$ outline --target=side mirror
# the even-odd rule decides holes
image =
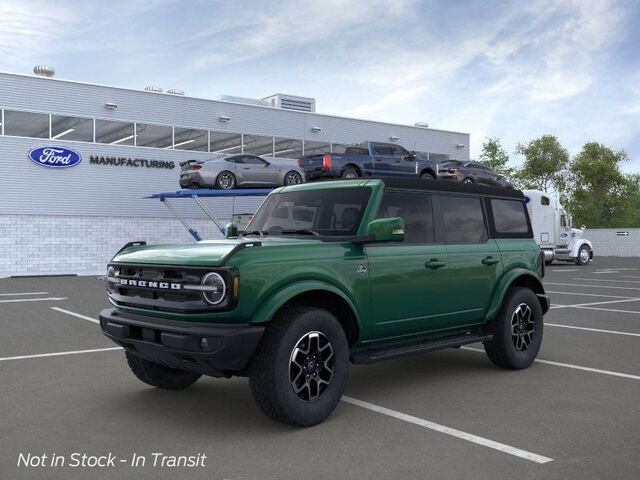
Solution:
[[[587,226],[586,228],[586,225],[583,224],[580,228],[582,229],[580,230],[584,230],[582,231],[586,230]]]
[[[400,242],[404,240],[404,222],[402,218],[398,217],[392,218],[383,218],[374,220],[367,225],[367,235],[372,238],[372,242]]]
[[[414,151],[410,151],[404,158],[407,160],[414,160],[416,157],[416,152]]]
[[[239,237],[238,236],[238,226],[234,223],[230,223],[226,225],[225,230],[225,238]]]

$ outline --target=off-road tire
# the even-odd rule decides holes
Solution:
[[[489,331],[493,336],[492,340],[484,342],[485,351],[491,362],[500,367],[510,369],[521,369],[526,368],[532,364],[538,353],[541,345],[543,333],[543,315],[540,303],[535,293],[529,288],[516,287],[508,289],[501,307],[494,319],[489,323]],[[525,350],[520,351],[516,348],[512,334],[512,320],[517,310],[520,305],[526,305],[530,310],[533,323],[533,331],[530,344]]]
[[[216,178],[215,185],[216,188],[225,190],[228,189],[232,189],[236,187],[237,183],[236,178],[234,174],[228,171],[221,171]],[[230,184],[225,183],[225,178],[229,178]]]
[[[197,381],[201,375],[183,370],[170,368],[142,358],[130,352],[125,352],[128,365],[136,377],[143,382],[151,386],[165,389],[176,390],[185,389]]]
[[[344,179],[356,179],[360,177],[360,174],[355,168],[348,166],[343,169],[341,176]]]
[[[276,421],[294,426],[307,427],[320,423],[332,413],[340,399],[347,383],[349,367],[349,356],[347,339],[343,328],[334,316],[326,310],[308,307],[284,307],[267,326],[264,334],[249,364],[249,385],[256,404],[265,415]],[[333,370],[329,384],[317,398],[308,400],[300,399],[292,384],[290,363],[294,349],[305,336],[313,332],[320,332],[328,340],[333,351]]]
[[[579,248],[578,253],[575,262],[576,264],[581,266],[586,265],[590,262],[589,248],[585,245],[583,245]],[[582,259],[586,256],[586,260]],[[586,255],[582,252],[587,252]]]
[[[430,180],[435,180],[436,178],[434,174],[430,172],[423,172],[420,176],[420,178]]]

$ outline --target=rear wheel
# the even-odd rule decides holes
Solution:
[[[270,322],[249,366],[249,383],[253,397],[261,411],[272,419],[284,423],[297,426],[310,426],[319,423],[331,414],[341,397],[347,382],[349,366],[347,338],[342,327],[332,314],[322,309],[305,307],[292,307],[283,310]]]
[[[541,345],[543,333],[543,315],[541,306],[535,293],[531,289],[518,287],[509,289],[498,313],[490,324],[490,333],[494,336],[491,341],[484,342],[485,350],[490,360],[497,366],[510,369],[520,369],[527,368],[535,360]]]
[[[463,183],[467,184],[471,184],[475,183],[473,179],[469,177],[467,177],[463,179]]]
[[[183,370],[170,368],[145,359],[127,351],[125,352],[128,365],[136,377],[143,382],[149,385],[160,388],[173,390],[184,389],[188,387],[197,381],[201,375]]]
[[[290,171],[285,175],[284,184],[286,186],[290,185],[294,185],[302,183],[302,176],[296,171]]]
[[[358,172],[355,168],[351,167],[345,167],[343,171],[342,172],[341,177],[344,179],[356,179],[360,176]]]
[[[434,174],[430,172],[423,172],[420,176],[420,178],[431,180],[435,180],[436,178]]]
[[[590,252],[589,248],[585,245],[582,245],[579,250],[576,259],[576,264],[580,265],[584,265],[588,264],[591,258]]]
[[[236,185],[236,178],[231,172],[227,171],[223,171],[217,176],[216,181],[216,187],[220,189],[233,189]]]

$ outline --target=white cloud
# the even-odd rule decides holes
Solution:
[[[67,26],[75,20],[69,11],[52,2],[40,1],[3,0],[0,5],[0,56],[5,64],[10,64],[31,57],[35,57],[49,50],[55,45],[57,40],[67,33]]]

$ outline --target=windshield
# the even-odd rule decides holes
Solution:
[[[301,234],[318,234],[324,236],[351,236],[356,235],[372,190],[366,187],[356,187],[354,188],[333,188],[285,192],[269,195],[246,229],[246,235],[251,233],[272,235]]]

